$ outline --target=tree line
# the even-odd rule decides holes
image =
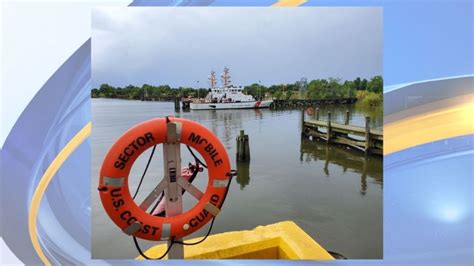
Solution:
[[[256,83],[244,87],[244,93],[249,94],[257,98],[290,99],[326,99],[353,98],[357,97],[359,100],[371,105],[376,105],[382,103],[383,83],[383,78],[380,76],[374,76],[370,80],[358,78],[351,80],[342,81],[334,78],[312,80],[304,84],[298,81],[294,83],[266,86]],[[204,98],[209,90],[205,88],[199,88],[183,87],[173,88],[167,85],[161,85],[157,86],[145,84],[140,87],[129,85],[125,87],[114,87],[108,84],[103,84],[96,88],[92,89],[91,94],[92,98],[114,98],[139,100],[145,97],[160,100],[170,100],[176,97],[197,97]]]
[[[104,83],[97,88],[92,89],[91,94],[91,98],[114,98],[123,99],[140,100],[144,98],[144,97],[157,99],[158,100],[168,100],[173,99],[176,97],[205,97],[209,90],[202,88],[198,89],[187,87],[172,88],[168,85],[161,85],[157,86],[146,84],[144,84],[140,87],[132,85],[129,85],[125,87],[114,87],[108,84]]]

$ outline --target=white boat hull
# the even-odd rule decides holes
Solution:
[[[265,101],[257,101],[245,102],[223,103],[190,103],[190,109],[193,110],[208,110],[229,109],[247,109],[266,108],[270,107],[270,106],[273,101],[271,100],[267,100]]]

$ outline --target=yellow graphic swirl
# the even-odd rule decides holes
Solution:
[[[279,1],[272,5],[272,6],[279,7],[299,6],[299,5],[303,4],[308,1],[306,0],[279,0]]]
[[[420,145],[445,139],[467,135],[474,134],[474,94],[469,94],[429,104],[435,107],[432,111],[425,112],[401,119],[395,121],[384,125],[384,155],[386,155]]]
[[[43,251],[37,237],[37,225],[36,225],[38,210],[45,191],[53,177],[65,161],[76,148],[90,135],[92,126],[91,122],[89,122],[70,140],[54,159],[49,166],[41,178],[37,186],[33,195],[29,211],[28,223],[30,239],[37,254],[45,265],[51,265],[50,261],[48,260]]]

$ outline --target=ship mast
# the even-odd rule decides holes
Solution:
[[[230,76],[229,73],[229,69],[226,67],[225,66],[223,74],[221,76],[224,89],[225,88],[229,87],[231,84]]]
[[[215,71],[211,71],[211,76],[209,77],[209,81],[211,89],[214,89],[217,85],[217,81],[215,73]]]

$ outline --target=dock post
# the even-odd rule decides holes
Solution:
[[[371,117],[367,116],[365,118],[365,152],[367,154],[369,154],[370,150],[370,118]]]
[[[326,133],[327,137],[327,143],[330,143],[331,133],[331,112],[328,112],[327,115],[327,135]]]
[[[190,102],[186,100],[184,101],[182,101],[182,110],[185,111],[189,111],[190,109]]]
[[[175,97],[174,102],[175,107],[175,111],[178,112],[180,111],[180,99],[177,97]]]
[[[315,116],[316,120],[319,120],[319,108],[316,108],[315,112]]]
[[[237,153],[236,155],[237,161],[250,161],[250,155],[249,144],[249,140],[248,135],[245,135],[244,130],[240,130],[240,134],[241,135],[237,136],[237,150],[236,148]]]
[[[346,110],[345,119],[345,125],[349,125],[350,114],[349,110]]]
[[[301,133],[303,136],[305,129],[305,112],[304,108],[301,112]]]

